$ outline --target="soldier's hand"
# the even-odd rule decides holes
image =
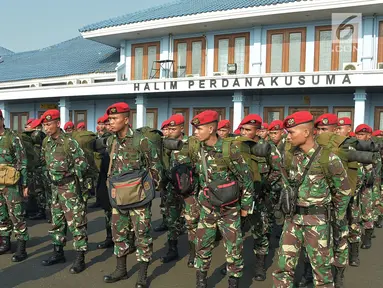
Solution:
[[[26,188],[23,188],[23,197],[27,198],[28,196],[28,187],[24,187]]]
[[[241,211],[241,217],[247,217],[248,213],[248,211],[242,210]]]

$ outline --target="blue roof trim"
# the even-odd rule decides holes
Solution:
[[[2,56],[3,61],[0,65],[0,82],[5,82],[46,78],[95,73],[114,72],[117,64],[120,60],[120,53],[118,49],[96,42],[84,39],[80,36],[70,40],[39,50],[25,52]]]
[[[86,32],[95,30],[105,28],[147,21],[192,15],[204,13],[230,10],[254,7],[266,6],[303,1],[308,1],[306,0],[178,0],[173,2],[132,13],[102,21],[97,23],[91,24],[79,29],[80,32]]]

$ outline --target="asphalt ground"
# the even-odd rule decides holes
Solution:
[[[45,267],[40,264],[42,260],[48,257],[52,251],[50,240],[47,232],[50,224],[45,221],[28,221],[31,240],[27,243],[28,259],[20,263],[11,263],[12,254],[0,255],[0,288],[23,287],[37,287],[41,288],[50,287],[76,288],[101,287],[134,287],[138,272],[138,266],[134,255],[128,255],[128,269],[129,279],[106,285],[103,281],[103,275],[113,272],[116,262],[112,249],[100,250],[96,249],[97,244],[105,239],[104,218],[102,209],[90,209],[88,215],[89,251],[86,255],[87,269],[79,275],[73,275],[68,272],[75,257],[70,234],[65,251],[67,262],[49,267]],[[195,287],[195,269],[187,268],[187,252],[188,247],[186,235],[182,235],[179,241],[180,260],[165,264],[160,263],[160,257],[167,252],[166,240],[166,233],[153,233],[154,241],[154,251],[153,258],[148,273],[151,288],[190,288]],[[345,274],[345,287],[365,288],[370,287],[378,288],[383,287],[383,229],[376,229],[377,238],[373,240],[373,247],[368,250],[360,250],[361,267],[348,267]],[[273,236],[271,251],[267,260],[267,279],[263,282],[253,281],[252,276],[254,256],[252,250],[252,238],[248,232],[245,236],[244,248],[245,269],[240,284],[240,288],[253,287],[261,288],[266,287],[272,287],[271,273],[276,269],[276,264],[278,245],[277,237]],[[208,287],[228,287],[227,278],[219,273],[225,262],[225,252],[222,242],[213,252],[213,258],[211,268],[208,275]],[[159,199],[155,199],[153,203],[153,226],[160,224]],[[296,278],[300,278],[301,272],[299,265]]]

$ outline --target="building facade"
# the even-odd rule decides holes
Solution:
[[[104,113],[109,104],[116,101],[126,101],[132,108],[131,118],[135,127],[146,125],[156,128],[173,113],[182,113],[188,121],[203,109],[216,109],[222,119],[230,119],[235,129],[243,117],[250,113],[260,114],[265,122],[280,119],[297,110],[310,110],[315,116],[328,112],[352,118],[355,125],[366,123],[377,129],[383,129],[383,1],[371,0],[316,0],[308,1],[278,0],[236,1],[232,0],[214,1],[181,0],[177,2],[89,25],[79,30],[82,36],[39,51],[8,55],[0,65],[0,109],[5,111],[7,125],[14,129],[21,129],[28,117],[38,117],[46,108],[59,107],[63,123],[70,119],[76,122],[85,121],[88,129],[95,130],[95,120]],[[192,127],[186,124],[185,130],[190,135]]]

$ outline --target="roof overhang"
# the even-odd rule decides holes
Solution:
[[[331,13],[361,13],[365,15],[383,14],[383,0],[313,0],[258,7],[212,12],[186,16],[154,20],[130,24],[99,29],[81,33],[84,38],[99,42],[108,45],[116,47],[120,47],[121,41],[126,40],[150,38],[162,36],[170,34],[177,35],[191,33],[200,33],[221,30],[280,24],[327,20],[331,19]]]

